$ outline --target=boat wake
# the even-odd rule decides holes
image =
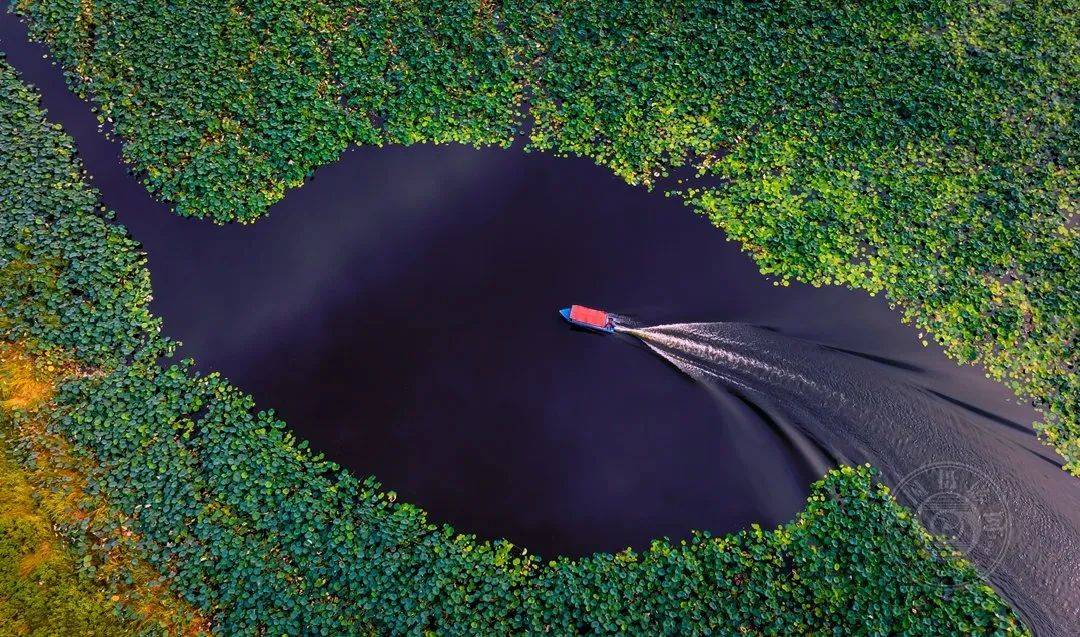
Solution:
[[[1060,469],[1062,460],[1038,441],[1030,427],[995,415],[929,387],[925,373],[909,364],[791,337],[762,328],[736,323],[689,323],[640,327],[624,317],[616,317],[616,331],[634,337],[714,394],[723,393],[745,402],[768,424],[791,443],[805,463],[818,475],[836,464],[873,464],[903,504],[917,513],[928,530],[946,536],[952,545],[964,552],[1016,608],[1038,635],[1080,635],[1080,483]]]

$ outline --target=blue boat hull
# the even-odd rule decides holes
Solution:
[[[559,314],[568,322],[573,325],[580,328],[603,333],[615,333],[614,325],[610,324],[606,327],[601,327],[587,323],[577,321],[571,318],[571,309],[570,307],[559,310]]]

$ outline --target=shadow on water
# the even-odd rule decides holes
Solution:
[[[217,226],[173,216],[119,164],[120,145],[101,136],[89,107],[66,92],[61,76],[11,15],[0,15],[0,43],[10,62],[43,93],[43,104],[77,141],[81,157],[106,203],[146,249],[156,292],[152,307],[201,368],[217,370],[275,410],[314,448],[361,475],[371,474],[440,521],[487,538],[504,537],[546,556],[645,547],[653,537],[685,538],[691,528],[727,533],[756,522],[768,527],[789,520],[803,505],[809,484],[834,463],[868,461],[881,467],[893,486],[919,467],[945,461],[965,463],[992,477],[1009,499],[1013,550],[992,570],[995,583],[1031,617],[1076,618],[1062,586],[1075,583],[1076,489],[1028,432],[1036,414],[973,368],[958,368],[933,347],[924,349],[883,300],[841,288],[774,287],[733,244],[674,200],[627,186],[588,161],[459,146],[354,149],[274,207],[270,217],[252,226]],[[692,335],[683,327],[648,327],[657,338],[683,338],[678,344],[646,339],[667,361],[646,354],[637,339],[602,337],[569,329],[555,310],[574,302],[621,309],[653,324],[707,318],[731,322]],[[697,372],[674,375],[670,365]]]
[[[815,467],[823,455],[850,464],[869,462],[877,467],[902,503],[917,512],[924,525],[962,550],[1017,608],[1038,634],[1080,635],[1080,560],[1080,483],[1060,470],[1061,459],[1037,441],[1030,427],[923,384],[932,381],[915,366],[736,323],[693,323],[618,328],[621,332],[638,337],[659,355],[713,393],[730,392],[755,405],[762,422],[783,421],[785,435],[805,442],[795,447],[810,453],[806,463]]]

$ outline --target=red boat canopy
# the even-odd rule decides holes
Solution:
[[[578,305],[571,305],[570,318],[575,321],[601,328],[607,327],[609,318],[606,312]]]

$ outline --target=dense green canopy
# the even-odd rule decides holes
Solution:
[[[63,63],[76,90],[95,99],[103,122],[125,141],[124,155],[154,193],[175,204],[178,213],[221,221],[255,221],[274,202],[352,144],[447,142],[506,145],[524,134],[531,149],[590,157],[629,182],[676,193],[741,244],[768,275],[820,284],[844,284],[886,294],[919,329],[931,333],[957,361],[983,363],[991,374],[1045,410],[1044,437],[1080,472],[1080,374],[1076,374],[1080,281],[1080,229],[1074,220],[1077,198],[1078,7],[1076,0],[877,0],[871,1],[521,0],[311,0],[155,2],[19,0],[14,5]]]
[[[0,273],[0,340],[17,342],[36,355],[71,357],[86,373],[70,380],[46,411],[51,430],[64,434],[95,460],[85,496],[118,509],[143,555],[180,595],[203,611],[222,634],[462,634],[552,633],[713,634],[721,633],[1022,634],[1017,618],[965,560],[923,530],[912,514],[900,507],[867,467],[837,469],[813,487],[807,505],[794,521],[770,532],[756,527],[720,539],[697,533],[684,542],[656,541],[648,551],[544,561],[505,541],[485,542],[428,521],[424,512],[308,451],[270,411],[256,411],[253,400],[216,374],[201,377],[170,358],[171,344],[158,336],[159,322],[147,310],[150,292],[143,256],[86,185],[70,139],[46,119],[33,94],[0,59]],[[84,521],[75,521],[62,531],[70,538],[85,532]]]

